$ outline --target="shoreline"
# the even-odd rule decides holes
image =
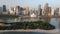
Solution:
[[[23,29],[19,29],[17,30],[0,30],[0,33],[7,32],[36,32],[47,33],[58,33],[59,31],[59,29],[50,30],[46,30],[34,29],[29,29],[25,30]]]

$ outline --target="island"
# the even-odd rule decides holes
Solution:
[[[55,29],[55,26],[50,24],[51,23],[40,21],[33,21],[31,22],[22,22],[10,23],[0,23],[0,30],[10,30],[23,29],[38,29],[47,30],[51,30]]]

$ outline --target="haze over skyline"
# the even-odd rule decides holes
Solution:
[[[45,4],[46,3],[50,4],[48,5],[54,8],[59,7],[60,5],[60,0],[0,0],[0,6],[5,5],[8,7],[10,6],[14,6],[18,5],[24,7],[22,6],[34,7],[38,7],[38,6],[40,3],[43,8]]]

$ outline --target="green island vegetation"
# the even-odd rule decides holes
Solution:
[[[10,22],[11,26],[1,26],[0,24],[0,30],[10,30],[23,29],[39,29],[46,30],[50,30],[55,29],[55,26],[50,24],[51,23],[40,21],[36,21],[32,22],[21,22],[11,23]],[[8,23],[3,23],[6,24]]]

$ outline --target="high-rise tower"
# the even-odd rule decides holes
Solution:
[[[6,12],[6,5],[3,5],[3,12]]]
[[[42,10],[41,5],[37,6],[39,7],[38,10],[38,15],[41,16],[42,16]]]
[[[45,16],[50,16],[51,14],[51,7],[48,6],[48,3],[46,3],[44,7],[43,14]]]

